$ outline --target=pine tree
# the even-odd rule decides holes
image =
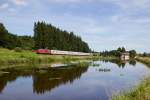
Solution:
[[[88,44],[81,39],[82,38],[73,34],[75,33],[71,32],[70,33],[64,30],[64,31],[51,25],[52,24],[47,24],[44,22],[38,22],[34,24],[34,32],[35,48],[37,49],[42,48],[55,49],[62,50],[77,51],[86,52],[90,52],[90,50]]]

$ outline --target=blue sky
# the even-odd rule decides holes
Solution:
[[[72,31],[76,34],[82,37],[84,41],[88,42],[89,45],[93,50],[97,51],[110,50],[115,49],[120,46],[123,46],[130,50],[131,49],[135,49],[139,52],[150,52],[150,0],[0,0],[0,22],[4,23],[8,30],[13,33],[20,35],[33,35],[33,28],[34,22],[38,21],[45,21],[65,30]]]

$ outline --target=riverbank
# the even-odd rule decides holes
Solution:
[[[148,78],[147,78],[143,81],[136,87],[132,90],[128,92],[125,92],[125,93],[118,96],[114,96],[113,95],[112,100],[150,100],[150,94],[149,96],[150,92],[150,77]],[[141,62],[149,67],[150,67],[150,57],[137,57],[136,59],[140,62]]]
[[[138,61],[144,63],[142,64],[146,64],[149,68],[150,66],[150,57],[138,57],[137,59]]]
[[[39,64],[43,64],[58,63],[69,63],[73,61],[88,60],[93,60],[100,59],[100,57],[96,56],[70,56],[64,55],[66,56],[62,55],[43,55],[37,54],[31,51],[24,50],[20,51],[10,50],[2,48],[0,48],[0,68],[7,66],[6,67],[9,65],[9,66],[12,65],[12,66],[15,65],[32,64],[30,65]]]

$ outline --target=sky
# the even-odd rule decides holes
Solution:
[[[0,22],[4,24],[9,31],[14,34],[21,35],[33,35],[33,30],[34,22],[40,21],[44,21],[62,29],[71,32],[73,31],[75,34],[81,36],[83,40],[87,42],[92,50],[98,51],[111,50],[118,48],[123,46],[129,50],[134,49],[138,52],[150,52],[150,0],[0,0]]]

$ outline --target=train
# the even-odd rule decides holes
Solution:
[[[43,54],[56,55],[66,55],[79,56],[88,56],[93,55],[91,53],[77,52],[69,51],[55,50],[43,49],[40,49],[32,51],[35,52],[38,54]]]

